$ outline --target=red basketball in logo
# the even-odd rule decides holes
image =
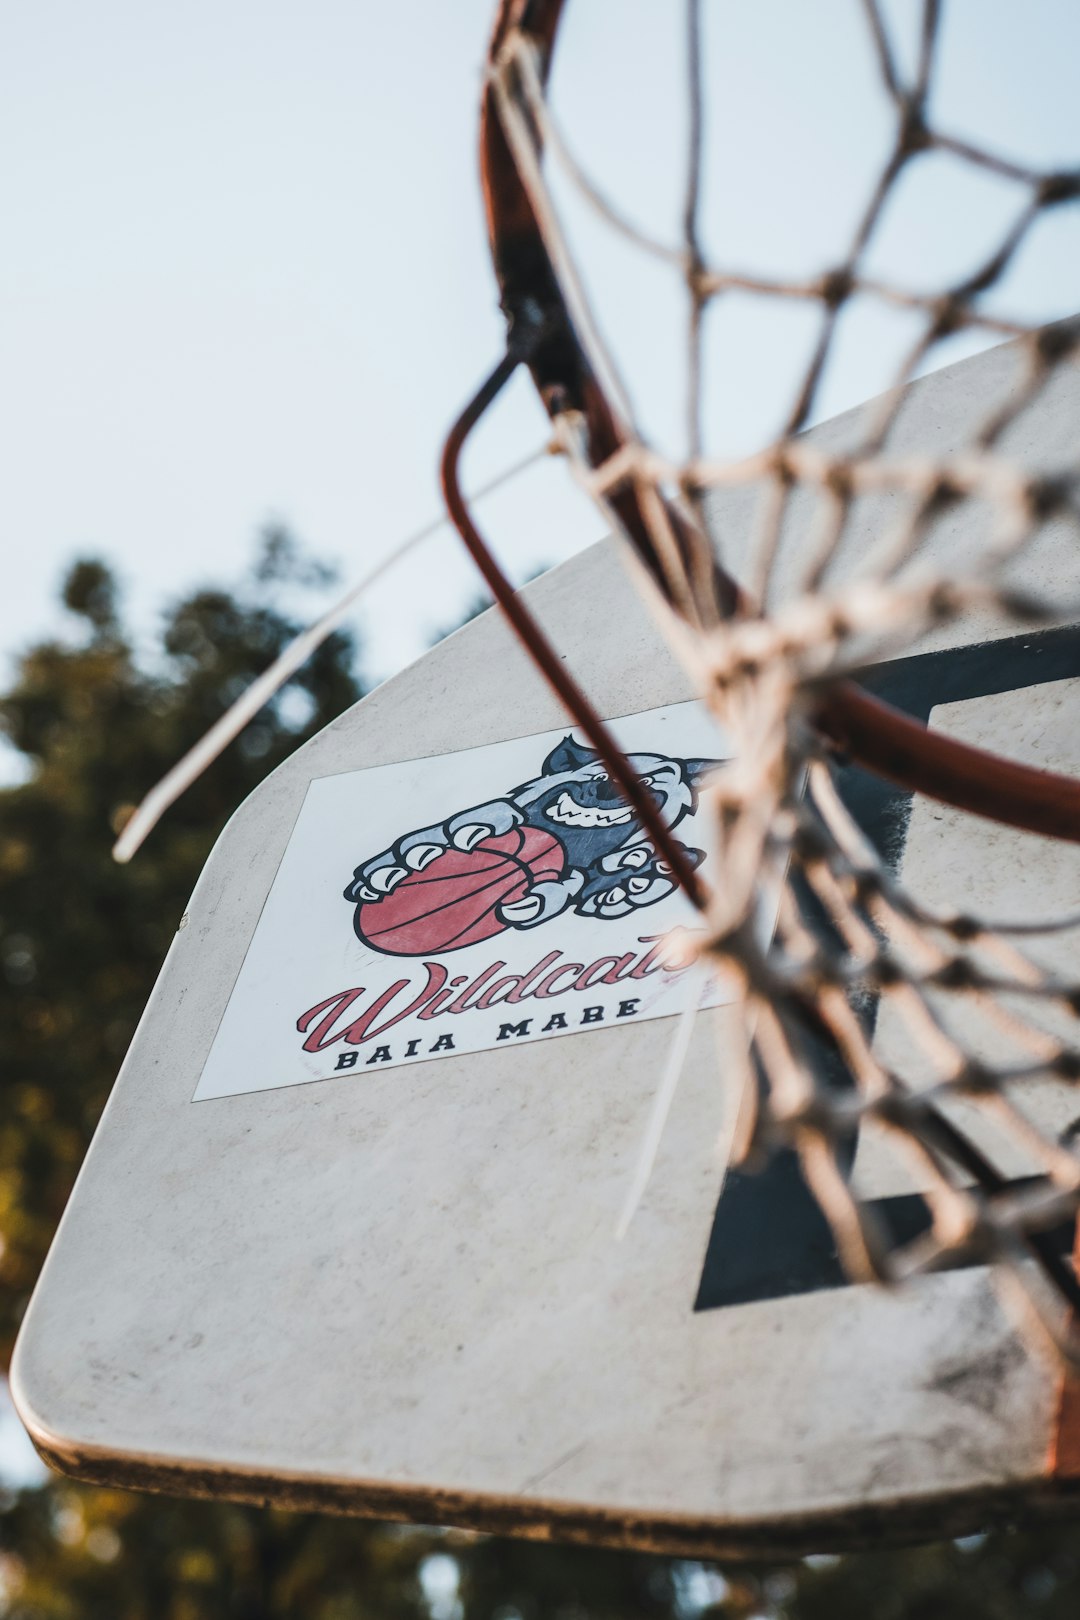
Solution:
[[[358,905],[354,923],[358,936],[373,948],[388,954],[414,956],[459,949],[498,934],[506,925],[497,917],[497,906],[521,898],[538,881],[559,877],[566,858],[559,841],[547,832],[529,827],[518,827],[505,834],[487,836],[468,851],[448,848],[421,870],[405,876],[387,896]]]

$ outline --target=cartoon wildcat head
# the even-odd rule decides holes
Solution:
[[[569,911],[588,918],[615,919],[662,900],[676,888],[671,867],[656,853],[633,807],[624,801],[596,752],[567,735],[545,758],[540,774],[497,798],[451,812],[445,820],[400,835],[393,844],[356,868],[344,896],[355,905],[354,932],[368,947],[393,954],[405,955],[461,949],[508,928],[531,929]],[[697,807],[697,782],[717,762],[637,752],[628,763],[649,792],[665,825],[674,828]],[[695,867],[705,858],[700,850],[684,847],[685,861]]]
[[[570,865],[588,869],[642,833],[641,823],[632,807],[626,803],[596,752],[567,735],[546,758],[540,776],[514,789],[510,795],[530,824],[556,834],[566,851]],[[697,783],[717,762],[698,759],[682,760],[657,754],[638,753],[627,756],[630,766],[650,792],[666,825],[673,828],[697,807]]]

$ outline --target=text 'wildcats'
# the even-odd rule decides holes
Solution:
[[[503,973],[507,963],[498,959],[474,975],[450,975],[447,967],[433,960],[420,963],[425,978],[400,977],[380,991],[361,986],[336,992],[302,1013],[295,1028],[305,1036],[301,1050],[312,1054],[340,1044],[352,1049],[338,1054],[335,1070],[347,1070],[363,1063],[390,1062],[456,1050],[453,1032],[439,1034],[429,1043],[422,1035],[391,1045],[382,1039],[406,1020],[431,1021],[449,1015],[480,1017],[494,1008],[507,1008],[592,992],[590,1005],[557,1010],[541,1009],[516,1021],[500,1021],[490,1034],[495,1042],[563,1032],[572,1027],[595,1025],[636,1016],[642,999],[626,992],[657,973],[669,980],[685,972],[694,959],[691,932],[679,927],[666,936],[639,936],[640,951],[599,958],[588,964],[568,960],[562,951],[552,950],[523,973]]]

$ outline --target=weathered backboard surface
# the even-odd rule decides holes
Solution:
[[[368,698],[279,769],[232,819],[200,879],[104,1117],[18,1341],[12,1385],[23,1419],[46,1458],[85,1478],[679,1550],[818,1548],[877,1534],[961,1531],[1018,1508],[1069,1503],[1069,1465],[1059,1374],[1018,1339],[981,1267],[944,1273],[896,1294],[844,1285],[830,1237],[790,1158],[754,1177],[725,1171],[725,1059],[741,1036],[721,985],[707,995],[653,1174],[625,1239],[613,1237],[680,1010],[702,992],[664,936],[693,921],[497,616],[488,613]],[[684,844],[708,852],[693,793],[704,763],[725,754],[606,543],[528,588],[553,639],[652,780]],[[975,620],[870,673],[872,687],[931,725],[1059,770],[1080,771],[1080,628],[1013,636]],[[851,770],[843,784],[864,825],[914,886],[996,915],[1080,905],[1080,855],[919,802]],[[1010,386],[1011,353],[1000,349],[916,384],[899,428],[902,443],[962,444],[993,391]],[[1051,465],[1080,427],[1076,380],[1063,376],[1014,433],[1018,455]],[[918,1229],[920,1199],[880,1142],[860,1142],[851,1173],[899,1232]],[[1030,567],[1075,589],[1071,537],[1050,528]],[[933,541],[962,558],[979,515],[959,513]],[[1080,1114],[1073,1094],[1048,1088],[1038,1107],[1064,1129]],[[748,511],[741,495],[717,508],[718,528],[735,545]],[[852,427],[844,418],[817,431],[837,443]]]

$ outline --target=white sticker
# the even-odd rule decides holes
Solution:
[[[356,1080],[390,1067],[499,1048],[678,1013],[687,1002],[688,933],[701,922],[590,748],[569,728],[454,753],[312,780],[195,1092],[196,1100],[334,1079]],[[698,785],[728,749],[701,704],[683,703],[616,720],[611,728],[693,863],[707,863],[711,831],[699,810]],[[705,1005],[731,999],[722,984],[710,986]]]

